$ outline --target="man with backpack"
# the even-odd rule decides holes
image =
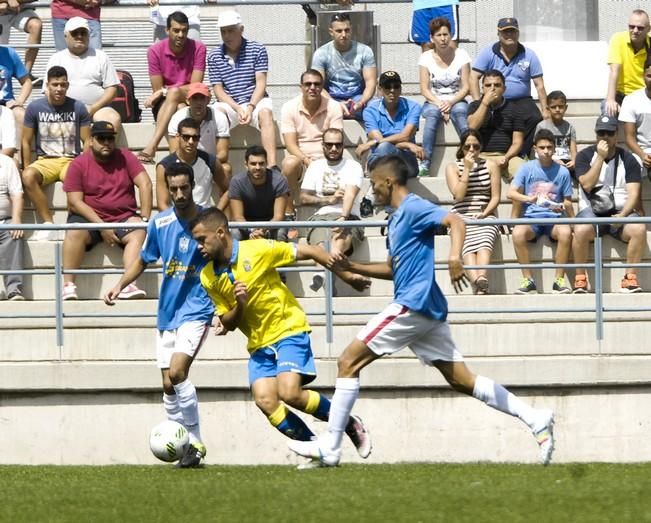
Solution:
[[[64,36],[67,48],[53,54],[48,62],[46,70],[58,65],[64,67],[68,73],[69,88],[68,95],[72,98],[84,103],[93,121],[110,121],[116,129],[120,129],[121,121],[120,114],[114,109],[109,106],[117,93],[117,87],[120,83],[116,70],[107,54],[100,50],[89,46],[90,32],[88,21],[80,17],[73,17],[65,23]]]

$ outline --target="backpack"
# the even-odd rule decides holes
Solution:
[[[134,82],[131,74],[127,71],[118,69],[116,71],[120,82],[117,86],[117,93],[110,106],[119,113],[123,123],[133,123],[141,121],[141,111],[138,101],[135,96]]]

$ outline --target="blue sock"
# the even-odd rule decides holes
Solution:
[[[307,390],[309,396],[307,405],[303,411],[322,421],[328,421],[329,417],[331,403],[329,399],[323,395],[313,390]]]
[[[271,424],[277,428],[283,434],[291,439],[303,441],[310,441],[315,435],[301,419],[295,414],[287,409],[284,405],[280,405],[276,411],[271,415],[268,418]]]

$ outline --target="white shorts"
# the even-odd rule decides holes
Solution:
[[[436,361],[463,361],[463,356],[457,349],[452,339],[449,324],[444,321],[438,321],[413,311],[402,305],[395,303],[390,303],[385,309],[370,320],[362,330],[358,333],[357,338],[368,346],[370,350],[379,356],[396,353],[408,345],[424,365],[431,365]]]
[[[212,105],[214,110],[218,110],[226,114],[229,124],[229,128],[232,129],[237,126],[240,125],[238,115],[232,107],[226,103],[222,102],[217,102]],[[258,103],[253,111],[250,125],[260,131],[259,114],[261,110],[267,109],[271,112],[273,109],[271,97],[265,97]],[[246,107],[248,104],[240,104],[241,107]]]
[[[0,16],[0,25],[2,25],[2,34],[0,34],[0,44],[5,44],[9,43],[10,33],[10,28],[12,27],[17,30],[23,32],[29,20],[33,18],[39,18],[38,14],[33,9],[25,9],[16,14],[4,15]]]
[[[158,331],[157,342],[157,367],[163,369],[169,369],[171,358],[174,353],[183,353],[195,359],[210,330],[210,325],[200,321],[191,321],[183,324],[175,330],[168,330]]]

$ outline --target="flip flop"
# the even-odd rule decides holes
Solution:
[[[143,151],[141,151],[136,154],[137,159],[141,162],[144,163],[153,164],[155,163],[153,155],[151,155]]]

